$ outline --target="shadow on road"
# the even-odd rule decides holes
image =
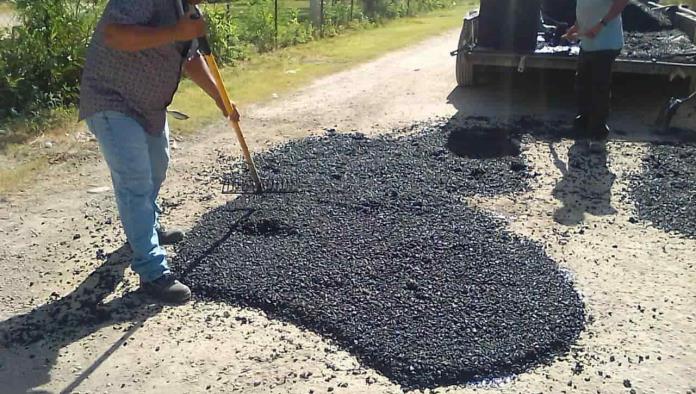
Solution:
[[[498,122],[516,122],[521,118],[530,118],[545,122],[551,122],[556,129],[553,134],[538,135],[532,126],[526,132],[537,138],[556,140],[563,138],[575,139],[571,132],[571,125],[576,109],[573,72],[565,71],[537,71],[531,70],[524,73],[487,71],[481,72],[480,80],[474,87],[455,87],[447,97],[447,102],[457,110],[451,121],[459,120],[472,117],[493,119]],[[690,122],[688,116],[693,111],[688,105],[680,109],[681,122],[673,123],[673,127],[667,132],[658,132],[654,126],[657,116],[669,98],[674,95],[685,95],[683,80],[668,81],[659,77],[640,75],[617,74],[614,79],[611,117],[609,121],[613,131],[609,139],[615,141],[646,142],[658,144],[696,142],[696,120]],[[685,122],[692,127],[684,127]]]
[[[50,373],[62,348],[80,340],[104,327],[119,323],[130,322],[135,323],[126,334],[62,391],[71,392],[130,335],[146,320],[160,311],[161,306],[148,304],[140,294],[131,292],[108,302],[104,302],[122,280],[126,269],[130,261],[130,248],[125,244],[109,256],[106,262],[89,275],[73,292],[61,298],[38,307],[27,313],[13,317],[0,323],[0,380],[2,384],[1,393],[43,392],[34,390],[50,381]]]
[[[564,176],[553,189],[553,196],[564,204],[554,212],[554,219],[557,223],[571,226],[579,224],[583,221],[584,214],[588,213],[598,216],[613,215],[617,212],[611,205],[611,189],[617,176],[609,170],[607,163],[607,153],[606,149],[596,152],[590,152],[586,141],[576,141],[569,150],[567,166],[559,157],[555,149],[551,144],[551,153],[554,159],[554,163]]]
[[[590,152],[587,142],[573,131],[572,123],[575,113],[573,73],[556,71],[523,73],[481,72],[481,83],[473,87],[452,89],[446,100],[458,111],[449,121],[451,133],[448,138],[447,149],[460,156],[483,159],[519,155],[520,140],[529,139],[549,144],[553,162],[564,176],[553,190],[553,196],[563,204],[553,215],[556,222],[566,225],[576,225],[582,222],[585,213],[601,216],[615,214],[616,210],[611,205],[611,190],[616,177],[608,168],[608,153],[605,146],[600,152]],[[615,77],[613,104],[615,110],[612,119],[613,131],[608,140],[662,144],[680,144],[696,142],[696,121],[692,130],[675,127],[665,133],[655,130],[652,123],[663,104],[671,94],[680,94],[681,85],[667,82],[663,79],[643,76],[622,75]],[[564,139],[575,141],[568,153],[568,163],[563,162],[553,144]],[[469,124],[477,121],[481,129],[457,128],[464,121]]]

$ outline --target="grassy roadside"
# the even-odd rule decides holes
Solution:
[[[379,27],[349,32],[336,37],[287,48],[273,52],[254,56],[246,62],[236,67],[223,70],[223,76],[232,98],[240,106],[270,98],[275,93],[281,93],[299,88],[316,78],[349,68],[377,57],[389,51],[396,50],[460,25],[463,16],[479,0],[463,0],[460,4],[448,9],[438,10],[419,16],[390,21]],[[19,189],[47,167],[54,157],[70,158],[74,155],[81,156],[84,152],[82,139],[75,138],[75,134],[84,133],[84,125],[76,125],[71,121],[59,122],[58,127],[45,131],[34,143],[6,144],[0,154],[0,195]],[[171,107],[193,116],[190,120],[184,122],[171,119],[172,132],[183,134],[196,132],[220,117],[217,108],[203,92],[189,81],[183,81]],[[76,117],[74,109],[60,115],[61,119],[72,119]],[[51,141],[52,148],[47,149],[41,141]]]
[[[271,97],[275,93],[282,93],[299,87],[316,78],[350,68],[355,65],[375,58],[389,51],[395,50],[460,25],[463,16],[478,1],[464,1],[452,8],[434,11],[423,16],[401,19],[390,22],[379,28],[350,32],[336,37],[287,48],[255,57],[239,67],[223,70],[223,76],[231,97],[239,106]],[[171,120],[172,129],[176,132],[187,133],[195,131],[220,117],[217,108],[204,93],[189,81],[184,81],[171,106],[190,115],[191,119],[184,122]]]

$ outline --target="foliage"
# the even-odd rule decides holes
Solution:
[[[390,19],[409,15],[413,15],[417,13],[446,7],[454,4],[452,0],[367,0],[363,0],[363,6],[365,14],[372,20],[376,22],[386,19]]]
[[[206,20],[208,24],[208,37],[211,47],[214,48],[217,61],[222,64],[233,64],[248,57],[249,45],[244,42],[240,30],[240,25],[236,23],[230,23],[232,17],[230,9],[217,7],[206,10]]]
[[[17,13],[21,21],[21,25],[2,31],[0,39],[0,118],[22,115],[38,115],[41,109],[54,108],[74,104],[78,99],[79,80],[90,35],[96,21],[95,6],[94,2],[85,4],[76,1],[56,0],[16,0]]]
[[[308,42],[313,39],[314,30],[310,23],[300,21],[298,9],[293,9],[281,14],[279,18],[278,42],[277,47],[285,47]]]

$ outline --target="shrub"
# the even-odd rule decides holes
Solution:
[[[234,23],[232,13],[229,8],[211,7],[205,11],[205,14],[208,25],[208,37],[210,45],[214,50],[217,61],[222,64],[233,64],[248,57],[249,45],[243,42],[241,35],[241,28],[239,23]]]
[[[291,9],[281,13],[279,11],[278,47],[285,47],[308,42],[313,39],[314,30],[310,23],[300,21],[299,16],[299,11],[296,9]]]
[[[263,52],[273,49],[275,37],[274,22],[274,4],[273,0],[253,0],[241,16],[242,21],[241,26],[242,34],[242,38],[256,47],[258,51]],[[234,23],[231,19],[229,23]]]
[[[98,2],[86,2],[59,0],[16,0],[16,6],[21,25],[2,31],[0,38],[0,117],[35,114],[42,109],[70,105],[77,102],[79,95],[79,81],[87,47],[97,16],[95,10]]]

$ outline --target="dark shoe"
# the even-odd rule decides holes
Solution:
[[[142,283],[140,286],[144,293],[162,302],[178,304],[184,303],[191,298],[191,290],[185,285],[176,280],[172,274],[165,274],[154,281]]]
[[[610,127],[605,124],[603,124],[593,131],[592,129],[591,138],[594,141],[606,141],[611,131]]]
[[[606,145],[604,141],[591,141],[589,144],[589,150],[591,153],[595,153],[599,154],[600,153],[604,153],[606,150]]]
[[[157,234],[160,245],[171,245],[179,242],[183,240],[186,234],[181,230],[176,229],[170,230],[166,230],[162,228],[157,230]]]
[[[581,114],[576,116],[573,122],[573,129],[577,132],[582,132],[586,131],[588,124],[588,120],[586,116]]]

